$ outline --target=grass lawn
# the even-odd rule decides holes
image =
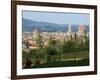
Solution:
[[[80,60],[76,60],[62,61],[57,61],[49,62],[38,65],[30,67],[31,68],[43,68],[56,67],[67,67],[80,66],[88,66],[89,64],[89,59],[87,58],[85,59]]]

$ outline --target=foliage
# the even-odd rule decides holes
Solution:
[[[23,59],[25,59],[29,58],[29,53],[25,51],[22,51],[22,55]]]
[[[65,41],[67,40],[62,41],[58,40],[55,39],[51,36],[48,41],[48,45],[44,47],[42,42],[43,38],[41,37],[40,33],[38,33],[36,39],[36,43],[37,41],[38,48],[35,49],[35,48],[31,50],[31,51],[27,53],[28,52],[23,51],[23,59],[31,58],[33,60],[34,64],[35,64],[37,60],[43,61],[48,64],[50,62],[61,61],[65,60],[61,57],[63,56],[67,56],[66,54],[70,55],[71,54],[72,56],[72,53],[75,60],[74,61],[76,60],[77,62],[77,54],[80,55],[77,53],[83,54],[85,54],[81,52],[86,51],[87,51],[87,55],[88,54],[89,48],[89,40],[86,36],[85,39],[85,41],[84,42],[77,39],[73,40]],[[64,59],[67,61],[67,59],[70,59],[68,58]]]
[[[36,43],[38,46],[39,47],[43,47],[43,40],[41,39],[43,39],[40,33],[41,32],[38,32],[36,37],[35,40],[36,38]]]
[[[75,66],[88,66],[89,64],[89,59],[88,58],[84,59],[75,61],[74,60],[64,61],[58,61],[46,63],[36,66],[32,66],[32,68],[41,68],[54,67],[62,67],[66,66],[64,67]]]
[[[37,49],[33,49],[30,51],[31,57],[37,58],[35,57],[40,56],[42,58],[46,57],[45,56],[45,49],[43,48],[39,48]]]

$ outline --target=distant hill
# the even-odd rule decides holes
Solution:
[[[22,27],[23,31],[31,31],[33,29],[40,29],[41,31],[50,32],[64,32],[68,30],[68,24],[57,24],[53,23],[43,22],[34,21],[23,18],[22,19]],[[77,31],[79,26],[80,25],[72,25],[71,29],[72,27],[72,31]],[[87,24],[86,26],[86,30],[88,33],[89,29],[89,27]]]

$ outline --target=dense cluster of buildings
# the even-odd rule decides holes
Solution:
[[[48,41],[50,38],[51,36],[52,38],[53,39],[62,41],[65,40],[67,41],[73,39],[77,39],[81,41],[85,41],[85,37],[89,37],[89,33],[87,32],[86,31],[85,25],[80,25],[78,29],[78,31],[74,32],[72,31],[71,26],[70,24],[68,27],[68,30],[65,32],[41,32],[41,31],[37,29],[33,29],[31,32],[23,32],[22,35],[22,45],[23,49],[28,49],[37,48],[37,44],[36,39],[38,35],[39,34],[42,38],[42,42],[44,46],[47,46],[48,45]]]

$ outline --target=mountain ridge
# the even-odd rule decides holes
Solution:
[[[32,29],[40,29],[41,31],[50,32],[59,32],[57,31],[61,32],[64,32],[68,30],[68,24],[60,24],[45,22],[35,21],[23,18],[22,19],[22,30],[25,31],[32,31]],[[72,31],[77,31],[79,26],[80,25],[74,24],[72,26],[71,24]],[[89,32],[89,25],[85,25],[86,27],[86,31]]]

